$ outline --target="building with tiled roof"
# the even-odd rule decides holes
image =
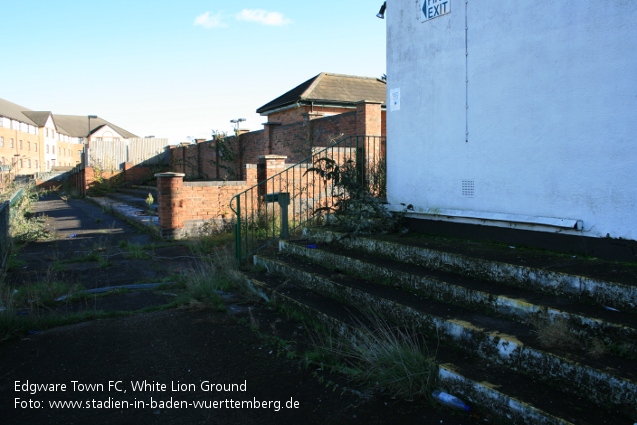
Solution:
[[[137,136],[99,117],[60,115],[47,111],[34,111],[4,99],[0,99],[0,164],[3,171],[3,180],[7,180],[10,171],[10,175],[31,174],[47,171],[56,166],[74,166],[81,161],[81,156],[86,144],[93,140],[126,140]]]
[[[386,97],[386,84],[384,80],[376,78],[327,73],[323,72],[299,85],[257,109],[256,112],[264,116],[268,116],[268,122],[275,122],[283,124],[288,124],[299,121],[303,117],[316,118],[346,112],[356,109],[356,105],[362,101],[366,101],[374,103],[380,103],[384,108]]]

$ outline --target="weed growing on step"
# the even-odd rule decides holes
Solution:
[[[220,248],[207,257],[202,257],[178,279],[181,287],[185,289],[185,294],[182,298],[182,304],[188,304],[223,309],[222,293],[227,292],[234,292],[242,295],[244,299],[251,301],[259,300],[263,298],[260,292],[239,272],[238,267],[230,249]]]
[[[426,346],[420,335],[413,329],[398,328],[377,316],[369,316],[369,324],[365,325],[359,322],[357,330],[348,335],[331,332],[314,335],[313,340],[313,350],[305,355],[308,362],[320,364],[338,371],[357,381],[394,397],[411,400],[428,398],[436,384],[437,369],[434,358],[430,355]]]
[[[535,327],[535,331],[539,343],[545,348],[568,349],[579,347],[580,345],[579,339],[571,332],[571,327],[567,319],[557,318],[554,320],[544,317],[537,317],[530,322],[533,327]]]
[[[534,331],[541,346],[548,349],[569,350],[583,350],[590,358],[598,359],[603,357],[611,352],[626,358],[635,358],[635,356],[630,354],[631,350],[630,344],[610,344],[601,338],[595,337],[586,338],[577,334],[567,319],[561,318],[557,318],[551,321],[548,317],[540,316],[533,319],[528,322],[535,330]]]

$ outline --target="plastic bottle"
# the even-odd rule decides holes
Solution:
[[[445,392],[439,390],[435,390],[432,395],[435,400],[443,405],[454,409],[468,411],[470,410],[470,406],[466,404],[460,399],[452,395]]]

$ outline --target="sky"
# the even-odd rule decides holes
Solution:
[[[302,0],[243,1],[187,0],[167,2],[143,0],[96,0],[90,1],[50,0],[7,1],[1,7],[0,44],[0,97],[29,109],[64,115],[96,115],[141,137],[150,136],[169,138],[170,143],[180,143],[192,138],[210,138],[213,131],[233,133],[232,119],[245,118],[241,128],[260,130],[268,118],[256,114],[256,109],[321,72],[374,77],[385,75],[385,21],[376,17],[383,1],[357,0],[306,1]]]

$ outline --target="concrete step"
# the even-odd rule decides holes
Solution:
[[[137,206],[129,204],[125,202],[121,202],[115,199],[107,197],[90,197],[89,200],[106,210],[111,211],[132,224],[143,226],[155,234],[159,235],[158,218],[155,214],[149,215],[147,208],[141,208]]]
[[[149,206],[146,202],[146,198],[148,196],[148,192],[146,192],[146,197],[139,196],[139,193],[134,193],[132,194],[128,192],[119,191],[117,192],[111,192],[106,194],[106,198],[107,197],[116,201],[123,204],[126,204],[132,207],[143,210],[148,216],[148,213],[152,213],[152,215],[156,215],[158,206],[157,201],[155,196],[153,196],[153,203]]]
[[[637,385],[634,380],[636,367],[629,371],[611,371],[595,368],[588,360],[578,356],[578,361],[541,349],[537,344],[533,345],[534,336],[531,327],[488,316],[450,304],[424,299],[395,288],[389,288],[369,282],[341,277],[332,280],[333,273],[327,269],[299,264],[288,258],[282,261],[256,256],[258,264],[265,266],[269,272],[291,278],[304,287],[327,297],[341,300],[351,306],[367,306],[393,321],[406,326],[414,326],[449,343],[481,356],[490,361],[507,366],[521,372],[544,378],[553,383],[559,380],[561,385],[576,393],[583,393],[591,401],[599,405],[612,404],[628,408],[634,408]]]
[[[454,345],[450,346],[435,338],[429,338],[424,341],[430,352],[434,352],[437,365],[437,386],[449,392],[460,396],[471,404],[473,410],[495,414],[498,419],[497,423],[520,424],[578,424],[582,425],[627,423],[625,415],[618,415],[605,409],[588,409],[586,400],[561,391],[496,363],[484,359],[478,356],[468,356]],[[315,321],[347,338],[356,337],[358,322],[356,318],[362,314],[355,306],[346,306],[330,298],[325,298],[312,291],[308,290],[293,279],[287,279],[282,283],[281,278],[269,273],[251,281],[266,293],[275,304],[300,312],[310,321]],[[551,402],[558,399],[559,403]]]
[[[516,286],[527,287],[531,290],[551,294],[571,296],[628,313],[637,311],[637,264],[624,264],[595,259],[579,258],[575,256],[567,256],[533,250],[515,249],[507,249],[501,246],[478,244],[473,245],[467,241],[443,240],[439,238],[382,236],[371,238],[353,237],[340,233],[318,228],[305,229],[305,237],[314,241],[326,243],[336,243],[345,248],[380,255],[392,260],[466,275],[474,278]]]
[[[256,262],[307,292],[311,291],[325,302],[339,301],[352,309],[364,306],[403,326],[413,326],[433,337],[450,350],[462,350],[476,361],[476,366],[465,366],[454,360],[440,370],[441,376],[455,376],[456,390],[463,395],[482,398],[483,405],[498,404],[493,409],[502,413],[505,406],[529,406],[524,409],[549,419],[538,421],[520,419],[519,423],[568,423],[575,413],[568,413],[567,404],[585,405],[593,403],[595,410],[616,421],[604,422],[598,421],[582,422],[581,417],[573,423],[628,423],[637,416],[637,357],[635,347],[637,323],[634,311],[634,287],[628,282],[632,271],[613,273],[619,282],[606,281],[594,273],[580,277],[565,270],[555,270],[555,266],[515,264],[464,252],[460,253],[378,239],[345,237],[332,232],[314,230],[305,234],[312,236],[312,244],[281,241],[279,258],[255,256]],[[539,344],[537,334],[528,321],[544,317],[548,323],[565,322],[580,339],[600,341],[606,346],[622,349],[604,351],[598,359],[582,348],[545,348]],[[492,371],[500,367],[497,376],[516,376],[515,382],[534,382],[540,395],[559,387],[560,401],[554,411],[535,406],[538,402],[516,394],[501,383],[486,390],[483,382],[492,382],[492,376],[482,376],[473,369]],[[505,417],[514,414],[507,410]]]
[[[149,193],[156,199],[157,197],[157,186],[148,186],[134,185],[134,186],[118,188],[118,193],[123,193],[141,198],[146,199]]]
[[[321,249],[309,249],[305,245],[292,242],[280,241],[281,250],[313,262],[326,265],[351,275],[366,276],[375,281],[429,298],[462,306],[524,323],[542,322],[566,325],[579,340],[603,342],[606,346],[621,347],[623,351],[637,352],[637,319],[635,315],[618,312],[567,297],[534,292],[525,287],[510,286],[464,277],[464,273],[453,273],[429,269],[419,266],[393,261],[371,254],[362,254],[356,251],[321,244]]]

